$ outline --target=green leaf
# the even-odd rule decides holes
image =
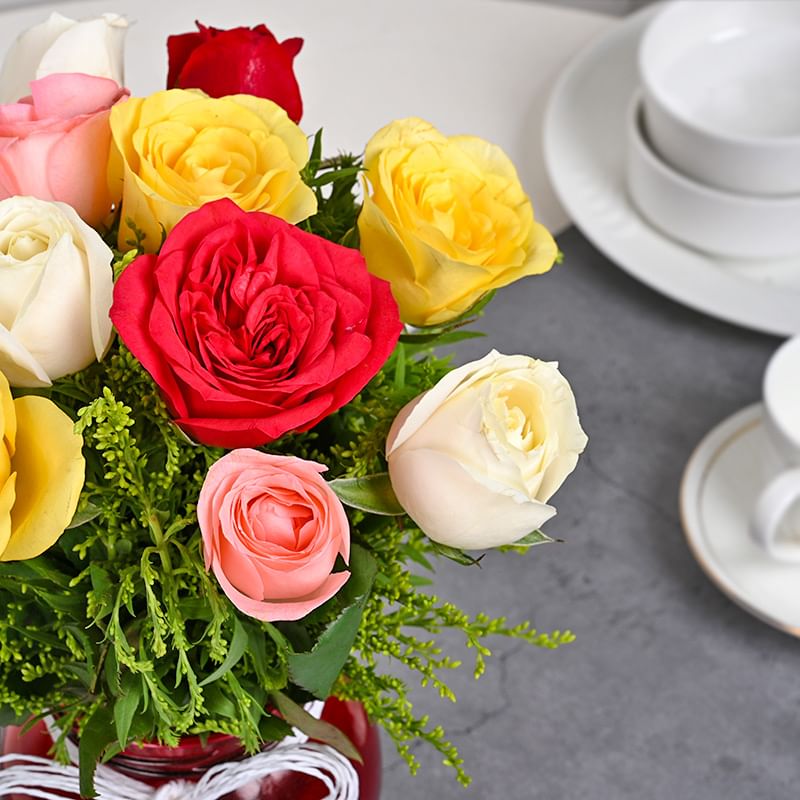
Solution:
[[[553,543],[563,543],[562,539],[554,539],[548,536],[539,530],[535,530],[524,537],[508,545],[497,548],[501,551],[506,552],[515,552],[521,554],[526,553],[531,547],[542,544]]]
[[[496,290],[492,290],[481,297],[475,304],[460,315],[444,323],[428,326],[415,326],[407,325],[404,335],[408,337],[425,336],[440,336],[475,322],[482,316],[486,307],[496,294]]]
[[[469,318],[476,318],[482,315],[485,309],[495,296],[496,294],[496,290],[492,290],[485,294],[470,308],[454,321],[463,321]]]
[[[27,717],[22,724],[21,729],[21,733],[23,736],[30,732],[38,723],[54,713],[52,709],[41,712],[35,715]],[[72,703],[64,704],[58,709],[59,712],[64,711],[68,708],[76,703],[78,701],[73,701]]]
[[[548,536],[539,530],[534,530],[534,531],[522,538],[512,543],[510,546],[516,548],[526,548],[542,544],[559,541]]]
[[[89,689],[93,681],[94,675],[85,664],[74,664],[66,664],[64,668],[67,672],[75,677],[85,688]]]
[[[351,577],[339,592],[338,596],[345,604],[350,605],[358,603],[364,604],[371,590],[377,570],[377,563],[371,553],[365,548],[357,544],[352,544],[350,557],[349,568],[351,572]]]
[[[95,620],[99,621],[112,612],[114,604],[116,589],[108,572],[96,564],[91,564],[89,570],[95,604],[95,612],[94,616]]]
[[[114,647],[109,647],[105,654],[105,658],[102,666],[105,678],[109,686],[115,694],[121,692],[120,673],[119,666]]]
[[[217,685],[212,685],[205,690],[204,695],[205,706],[208,712],[215,715],[233,719],[237,719],[237,708],[234,702],[228,697],[224,693]]]
[[[11,725],[21,725],[24,721],[24,717],[19,717],[12,709],[5,707],[0,707],[0,726],[4,727]]]
[[[247,625],[246,629],[248,640],[248,650],[252,657],[252,662],[258,678],[259,686],[265,688],[270,688],[270,679],[265,666],[267,658],[266,653],[265,638],[265,634],[253,626]]]
[[[401,343],[413,345],[430,345],[443,346],[456,344],[460,342],[477,338],[483,338],[487,334],[477,331],[465,331],[457,330],[448,332],[446,331],[429,333],[419,332],[421,333],[412,332],[402,333],[399,339]]]
[[[150,739],[153,738],[153,731],[155,720],[153,713],[152,708],[145,708],[139,710],[134,717],[130,732],[130,738],[134,740]],[[143,696],[146,701],[146,696]]]
[[[432,573],[434,570],[433,566],[416,544],[406,543],[399,548],[404,558],[413,561]]]
[[[101,509],[89,503],[86,507],[76,512],[66,529],[68,530],[76,528],[98,517],[101,512]]]
[[[337,728],[329,723],[314,717],[283,693],[275,691],[271,695],[276,707],[280,713],[289,724],[297,728],[311,738],[329,745],[351,760],[360,763],[364,763],[361,754],[346,735]]]
[[[122,692],[114,706],[114,719],[118,743],[124,748],[127,742],[132,722],[141,701],[142,687],[140,678],[127,671],[122,678]]]
[[[404,345],[398,344],[395,350],[395,363],[394,384],[399,390],[405,386],[406,360],[406,350]]]
[[[38,557],[24,562],[29,569],[37,575],[65,588],[69,587],[73,575],[67,575],[54,568],[47,558],[43,556]]]
[[[313,641],[308,629],[304,623],[306,618],[302,620],[279,623],[280,627],[279,631],[289,646],[286,652],[287,657],[292,652],[304,652],[310,650],[313,646]],[[336,600],[330,600],[329,603],[334,603]]]
[[[332,172],[324,172],[311,179],[307,182],[309,186],[314,187],[320,186],[357,175],[363,170],[359,167],[351,167]]]
[[[17,562],[0,562],[0,580],[7,578],[18,580],[27,585],[35,582],[48,581],[62,588],[67,589],[70,583],[71,577],[63,574],[51,566],[42,556],[25,561]]]
[[[318,165],[321,159],[322,149],[322,143],[323,129],[321,128],[315,133],[309,161],[312,164]]]
[[[85,610],[85,598],[80,597],[73,594],[56,594],[39,589],[35,587],[31,587],[33,591],[47,603],[52,608],[69,615],[76,619],[80,619],[83,615]]]
[[[363,610],[377,571],[377,565],[373,557],[363,548],[353,544],[350,561],[351,577],[342,589],[341,598],[349,604],[342,612],[325,630],[309,652],[290,654],[288,658],[289,673],[292,681],[320,699],[328,698],[336,680],[349,656],[362,619]]]
[[[292,733],[291,727],[282,719],[276,716],[269,714],[264,714],[258,724],[259,734],[261,741],[280,741]]]
[[[82,798],[89,798],[97,796],[94,787],[94,775],[97,764],[106,748],[115,740],[115,728],[111,712],[108,708],[100,706],[96,709],[87,720],[80,733],[79,750],[79,765],[80,793]]]
[[[432,550],[438,555],[465,566],[480,566],[480,561],[485,557],[481,554],[477,559],[459,549],[447,546],[431,541]]]
[[[244,628],[238,619],[234,618],[234,633],[226,657],[220,666],[210,675],[200,682],[201,687],[205,686],[216,681],[230,671],[239,661],[242,657],[246,649],[248,641],[248,637]]]
[[[264,689],[269,690],[285,684],[285,672],[283,669],[279,674],[271,673],[267,668],[268,660],[266,644],[266,637],[269,636],[276,641],[271,631],[265,632],[257,626],[247,623],[243,623],[247,633],[248,641],[247,651],[256,673],[258,680],[258,685]],[[279,650],[282,650],[284,654],[288,654],[291,649],[284,639],[285,646],[278,645]]]
[[[404,510],[397,499],[392,488],[388,473],[380,473],[375,475],[353,478],[337,478],[327,483],[344,504],[369,513],[388,516],[399,516],[405,514]]]
[[[38,630],[32,627],[26,628],[19,626],[9,626],[11,630],[17,631],[22,637],[26,637],[33,641],[38,642],[54,649],[69,652],[66,644],[53,634],[49,634]]]

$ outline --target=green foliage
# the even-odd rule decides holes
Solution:
[[[173,745],[185,734],[227,733],[239,737],[249,752],[288,733],[287,722],[303,726],[347,751],[348,743],[302,714],[303,701],[332,691],[342,698],[361,700],[373,720],[386,729],[413,770],[417,768],[408,744],[421,739],[436,748],[464,784],[469,782],[457,752],[442,731],[412,709],[405,681],[383,671],[387,658],[404,665],[421,684],[454,701],[444,676],[460,662],[443,654],[435,636],[448,628],[460,631],[475,656],[474,675],[479,678],[490,652],[484,640],[493,636],[512,637],[546,649],[570,642],[571,633],[540,634],[525,623],[515,625],[480,614],[474,617],[428,593],[426,576],[440,556],[475,565],[480,559],[433,544],[404,516],[384,516],[400,512],[387,480],[384,447],[389,429],[400,408],[449,372],[450,360],[436,357],[430,348],[475,334],[455,329],[481,313],[479,306],[454,325],[410,332],[375,378],[352,402],[307,432],[285,436],[265,449],[323,463],[334,486],[351,506],[352,576],[340,593],[299,622],[271,624],[238,613],[205,567],[195,508],[206,472],[224,451],[191,443],[172,421],[150,377],[122,345],[115,343],[103,362],[61,380],[45,393],[74,419],[85,443],[86,482],[73,524],[46,554],[25,562],[0,562],[0,719],[57,713],[64,732],[79,728],[85,790],[90,788],[92,764],[137,740],[150,739]],[[322,161],[319,134],[304,176],[317,194],[321,211],[302,226],[345,245],[356,243],[358,159],[347,155]],[[119,275],[138,253],[140,239],[129,252],[116,252],[115,274]],[[56,755],[67,758],[63,736]]]
[[[343,504],[359,510],[379,515],[392,516],[400,516],[404,514],[404,510],[397,499],[392,488],[388,473],[384,472],[377,475],[349,478],[338,478],[330,481],[330,485]]]
[[[349,758],[356,762],[363,763],[361,755],[346,735],[337,728],[324,720],[314,717],[303,708],[281,692],[276,691],[271,695],[275,705],[287,722],[312,738],[324,742],[333,746]]]
[[[399,337],[402,344],[414,346],[414,352],[420,350],[425,351],[434,346],[440,346],[451,345],[461,341],[484,336],[479,331],[465,331],[461,329],[478,321],[483,315],[486,308],[496,294],[496,290],[491,290],[485,294],[471,307],[457,317],[447,322],[436,325],[422,327],[406,326],[406,331]]]
[[[333,692],[340,697],[362,701],[372,719],[380,723],[394,739],[400,752],[414,772],[418,767],[409,745],[421,739],[441,752],[444,763],[453,768],[462,784],[470,783],[455,746],[449,742],[440,726],[430,727],[427,715],[415,716],[404,680],[383,672],[386,657],[405,666],[422,686],[430,686],[443,697],[456,701],[443,676],[461,663],[443,654],[434,637],[448,628],[462,632],[466,647],[475,652],[474,674],[477,679],[485,670],[485,659],[492,654],[484,640],[494,636],[510,637],[550,650],[574,640],[570,632],[539,633],[526,622],[512,626],[503,618],[492,619],[482,613],[473,617],[426,591],[413,565],[433,573],[436,558],[443,556],[474,565],[479,559],[432,542],[405,517],[380,517],[354,510],[351,514],[353,540],[369,551],[377,562],[377,573],[349,659]],[[416,358],[406,358],[410,345],[400,345],[370,385],[347,406],[300,440],[291,436],[276,444],[287,453],[303,451],[305,457],[327,463],[333,476],[376,476],[386,468],[383,451],[388,429],[404,404],[430,387],[450,370],[449,358],[436,358],[429,348],[418,348]],[[402,363],[402,381],[397,378]]]
[[[555,542],[563,542],[563,540],[555,539],[548,536],[539,530],[535,530],[510,545],[500,548],[501,550],[521,553],[525,553],[530,548],[543,544],[547,544]]]
[[[318,213],[298,225],[304,230],[321,236],[331,241],[350,247],[356,248],[360,245],[356,223],[360,208],[355,199],[354,193],[362,167],[360,157],[350,154],[342,153],[330,158],[322,159],[322,130],[320,129],[313,138],[309,161],[302,173],[303,181],[314,190],[318,204]]]
[[[339,602],[347,603],[346,607],[332,623],[326,628],[310,651],[290,654],[288,658],[289,676],[293,682],[318,698],[324,699],[329,696],[340,673],[349,657],[363,617],[363,611],[376,577],[377,564],[368,551],[353,544],[349,566],[352,575],[338,597]]]

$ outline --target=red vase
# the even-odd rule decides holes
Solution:
[[[243,752],[238,740],[231,736],[213,734],[203,743],[199,737],[185,737],[177,747],[148,744],[130,747],[110,762],[111,766],[129,776],[157,788],[173,780],[198,780],[212,765],[240,757]],[[321,717],[342,730],[350,739],[362,755],[363,764],[353,763],[359,778],[360,800],[379,800],[381,771],[380,743],[376,728],[370,723],[361,703],[328,698]],[[321,800],[327,794],[324,785],[315,778],[300,773],[284,772],[267,777],[262,782],[257,800]],[[8,727],[4,729],[2,741],[2,754],[16,753],[30,755],[47,756],[52,743],[44,724],[40,723],[23,735],[18,727]],[[223,800],[240,800],[238,793],[234,792]],[[18,795],[8,800],[29,800],[28,796]]]

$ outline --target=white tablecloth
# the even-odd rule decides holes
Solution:
[[[265,22],[279,38],[301,36],[307,41],[295,64],[306,107],[301,125],[308,134],[324,125],[327,153],[341,149],[360,151],[371,134],[392,119],[413,115],[428,119],[446,133],[472,133],[500,144],[514,161],[531,196],[537,216],[555,232],[565,228],[569,221],[557,202],[545,174],[541,145],[541,120],[546,99],[553,82],[573,52],[616,21],[602,15],[526,2],[489,0],[297,0],[291,3],[279,0],[180,0],[82,0],[78,2],[40,3],[0,12],[0,51],[4,51],[19,31],[43,18],[53,8],[78,18],[109,11],[123,13],[136,22],[129,32],[127,55],[127,83],[135,95],[163,88],[166,74],[166,35],[191,29],[195,20],[221,27]],[[20,0],[0,0],[5,5]]]

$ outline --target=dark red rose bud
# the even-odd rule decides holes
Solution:
[[[261,446],[289,432],[307,430],[351,400],[381,368],[397,343],[402,327],[389,284],[369,274],[361,253],[309,233],[264,212],[245,212],[229,199],[207,203],[181,220],[167,237],[159,255],[141,255],[127,267],[115,285],[111,318],[122,340],[153,378],[177,424],[193,439],[204,444],[229,448]]]
[[[215,98],[233,94],[249,94],[269,99],[283,107],[294,122],[299,123],[302,116],[302,100],[293,69],[293,60],[302,47],[303,39],[293,38],[280,43],[264,24],[251,28],[242,27],[226,30],[205,26],[197,22],[198,31],[169,36],[167,42],[169,61],[167,88],[200,89]]]

